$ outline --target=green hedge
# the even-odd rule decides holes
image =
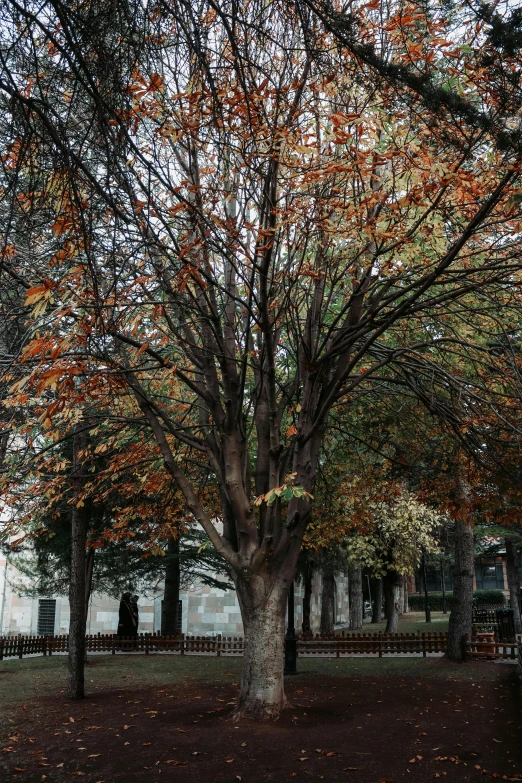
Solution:
[[[492,605],[501,606],[505,604],[505,594],[500,590],[477,590],[472,594],[477,606],[486,605]],[[423,593],[421,594],[413,594],[409,595],[409,606],[411,611],[423,611],[425,606],[425,598]],[[431,609],[435,611],[442,611],[442,592],[429,592],[429,600]],[[453,594],[452,591],[446,591],[446,598],[447,608],[451,610],[451,606]]]

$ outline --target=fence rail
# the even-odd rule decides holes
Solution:
[[[426,655],[444,653],[447,645],[447,633],[399,633],[395,634],[375,633],[344,633],[336,635],[320,635],[300,636],[297,640],[298,655],[305,657],[334,657],[362,655],[380,657],[394,655]],[[86,635],[86,652],[110,653],[114,655],[118,652],[158,653],[168,652],[186,655],[241,656],[244,649],[244,638],[219,636],[212,637],[192,636],[182,634],[166,636],[156,633],[125,637],[109,634]],[[50,655],[68,652],[69,635],[51,636],[27,636],[19,635],[0,637],[0,659],[38,655]],[[466,636],[465,643],[466,657],[470,659],[518,659],[522,663],[522,640],[508,642],[468,640]]]
[[[298,655],[320,657],[337,657],[349,655],[376,655],[409,654],[424,655],[445,652],[447,633],[426,633],[378,634],[358,633],[359,634],[318,635],[297,638]],[[192,655],[196,654],[233,656],[242,655],[244,648],[244,639],[240,637],[206,637],[182,635],[163,636],[159,634],[142,634],[132,637],[121,637],[110,634],[86,635],[86,652],[106,652],[114,655],[118,652],[140,652],[145,654],[167,652]],[[0,659],[40,654],[45,656],[68,651],[69,635],[51,636],[18,636],[0,637]]]
[[[500,642],[493,640],[489,641],[478,641],[473,639],[466,642],[466,658],[477,660],[480,659],[519,659],[520,653],[520,643],[515,640],[508,642]]]

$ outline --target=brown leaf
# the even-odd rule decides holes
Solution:
[[[187,765],[187,762],[174,760],[168,760],[163,763],[167,764],[171,764],[175,766],[178,766]]]

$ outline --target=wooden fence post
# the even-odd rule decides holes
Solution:
[[[18,637],[18,658],[22,660],[23,654],[23,638],[21,634]]]
[[[379,631],[378,638],[378,646],[379,654],[378,652],[379,658],[382,658],[383,654],[382,649],[382,635]]]
[[[422,648],[423,656],[425,659],[426,655],[426,637],[425,633],[422,633],[421,637],[422,643]]]
[[[0,661],[2,661],[4,656],[3,655],[4,645],[4,641],[3,637],[0,637]]]
[[[185,653],[184,641],[185,637],[183,633],[181,634],[180,645],[180,651],[181,655],[184,655]]]

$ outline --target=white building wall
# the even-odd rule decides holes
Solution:
[[[190,588],[180,593],[182,604],[182,631],[188,635],[203,636],[214,635],[239,636],[243,634],[242,618],[235,591],[213,588],[195,582]],[[3,603],[3,621],[0,633],[4,635],[30,634],[35,635],[38,631],[38,610],[39,600],[15,595],[9,582],[19,582],[20,576],[12,564],[8,564],[7,581],[4,598],[5,556],[0,556],[0,614]],[[105,595],[94,594],[90,602],[87,621],[87,634],[108,634],[117,632],[119,600]],[[140,619],[139,632],[160,632],[162,592],[148,597],[139,597]],[[336,578],[336,624],[343,625],[348,621],[348,581],[346,575],[338,574]],[[48,596],[56,599],[55,635],[68,633],[70,616],[68,600],[65,596]],[[311,605],[311,625],[314,632],[319,632],[320,619],[322,578],[320,574],[314,577]],[[302,625],[303,583],[295,583],[295,623],[298,633]]]

